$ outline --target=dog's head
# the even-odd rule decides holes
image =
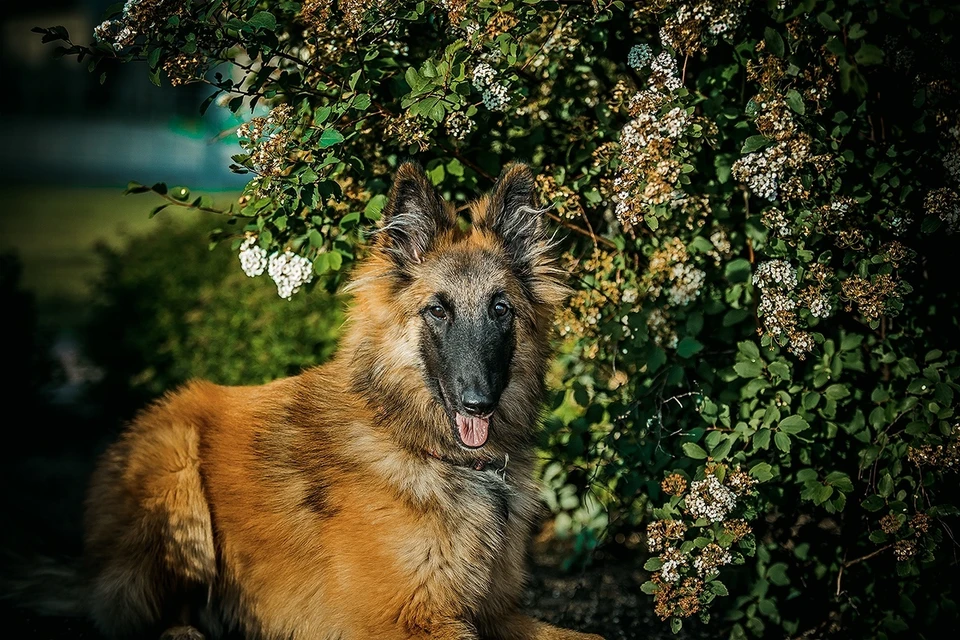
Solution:
[[[384,339],[378,347],[382,375],[401,376],[405,369],[407,380],[396,381],[406,397],[396,399],[434,418],[426,423],[445,425],[444,433],[409,434],[426,446],[477,449],[529,436],[536,420],[548,352],[547,338],[554,309],[566,292],[554,260],[542,210],[535,207],[533,176],[525,165],[512,165],[501,175],[490,194],[470,205],[471,224],[459,222],[452,207],[440,196],[418,166],[407,164],[400,166],[385,209],[371,260],[373,267],[361,271],[358,283],[375,278],[379,301],[367,299],[364,307],[379,303],[391,311],[380,320],[392,326],[381,328]]]

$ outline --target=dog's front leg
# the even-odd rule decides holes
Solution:
[[[481,640],[474,626],[461,620],[446,618],[441,618],[418,624],[408,636],[410,640]]]
[[[563,629],[519,614],[515,614],[498,623],[492,623],[484,636],[485,639],[496,640],[605,640],[602,636]]]

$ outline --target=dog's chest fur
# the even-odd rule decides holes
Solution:
[[[245,601],[283,601],[318,612],[340,610],[349,605],[339,587],[349,584],[353,592],[380,594],[372,600],[391,604],[375,614],[388,619],[419,618],[427,612],[448,611],[453,615],[472,618],[499,607],[501,599],[518,593],[522,586],[523,555],[536,500],[529,467],[512,463],[505,473],[491,467],[481,471],[389,447],[375,429],[351,428],[349,441],[305,438],[304,432],[273,428],[266,439],[256,443],[251,479],[262,487],[265,522],[264,537],[230,536],[231,557],[244,557],[264,566],[275,565],[279,558],[269,551],[273,540],[295,541],[293,546],[276,547],[277,554],[298,559],[282,582],[253,566],[236,566],[232,572]],[[347,444],[354,460],[344,463]]]

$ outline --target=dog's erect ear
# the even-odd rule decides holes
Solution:
[[[442,198],[419,166],[413,163],[404,163],[399,167],[385,207],[383,211],[380,232],[384,236],[381,246],[400,262],[421,262],[437,235],[453,226],[453,220]]]
[[[538,257],[541,252],[541,247],[546,239],[546,227],[544,219],[544,212],[535,206],[535,180],[529,168],[522,164],[513,164],[504,169],[496,183],[490,198],[487,221],[492,231],[501,236],[508,251],[518,266],[525,266]]]

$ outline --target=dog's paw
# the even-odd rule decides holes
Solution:
[[[194,627],[187,625],[169,628],[161,634],[159,640],[206,640],[204,635]]]

